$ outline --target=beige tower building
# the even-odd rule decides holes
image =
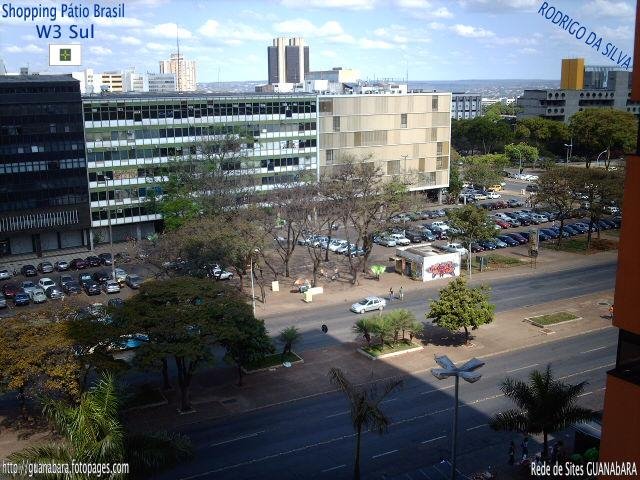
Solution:
[[[182,54],[172,53],[169,60],[163,60],[159,62],[161,74],[174,74],[177,78],[177,91],[196,91],[196,62],[192,60],[185,60]]]
[[[386,176],[401,176],[409,183],[411,191],[423,191],[448,187],[449,180],[451,93],[412,93],[408,94],[362,94],[319,96],[319,166],[321,175],[333,166],[344,162],[347,158],[362,159],[370,157]]]

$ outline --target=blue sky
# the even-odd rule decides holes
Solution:
[[[536,0],[237,0],[125,0],[125,19],[91,19],[78,21],[82,25],[94,22],[96,39],[83,41],[83,66],[72,69],[93,68],[97,71],[135,67],[137,71],[158,71],[158,60],[166,58],[175,50],[175,22],[180,23],[181,49],[186,58],[197,60],[197,81],[218,81],[218,71],[221,81],[258,80],[267,78],[266,49],[274,36],[303,36],[310,48],[310,69],[317,70],[340,66],[357,69],[363,78],[404,77],[407,69],[411,80],[495,79],[524,78],[557,79],[560,74],[560,60],[564,57],[585,57],[588,64],[616,65],[600,53],[536,13],[543,2]],[[609,41],[630,56],[632,52],[635,2],[622,0],[554,0],[546,2],[577,20],[603,38],[602,48]],[[48,43],[65,43],[64,39],[54,42],[37,38],[35,26],[36,22],[0,18],[0,55],[10,72],[28,64],[32,70],[62,73],[71,69],[62,67],[48,67]],[[31,1],[14,0],[12,6],[56,6],[59,14],[62,2],[49,0]],[[72,21],[66,18],[58,21],[65,30]],[[101,6],[114,5],[119,2],[101,0]],[[92,8],[95,2],[73,2]]]

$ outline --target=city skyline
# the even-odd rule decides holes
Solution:
[[[404,78],[408,74],[410,80],[430,80],[507,78],[558,79],[560,58],[584,57],[587,64],[616,65],[613,61],[537,13],[543,2],[535,0],[500,1],[462,0],[452,2],[417,0],[360,0],[295,2],[291,0],[252,1],[207,3],[200,1],[137,0],[126,3],[126,17],[118,19],[84,19],[80,24],[95,23],[96,39],[83,41],[83,67],[103,71],[133,67],[139,72],[158,72],[158,62],[176,51],[176,18],[180,29],[180,52],[198,63],[198,82],[267,80],[266,50],[273,38],[302,36],[310,49],[310,70],[329,69],[336,66],[359,69],[363,78]],[[591,0],[581,5],[569,0],[549,3],[576,19],[625,52],[632,53],[633,7],[629,1]],[[0,20],[0,56],[11,73],[28,64],[33,72],[69,73],[70,68],[48,66],[48,40],[36,38],[35,23],[12,18]]]

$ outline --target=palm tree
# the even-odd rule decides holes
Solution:
[[[61,463],[81,462],[100,463],[129,463],[132,478],[146,477],[151,473],[178,463],[191,457],[192,449],[189,440],[185,437],[163,433],[158,433],[147,435],[128,435],[118,417],[120,404],[115,383],[111,375],[104,375],[92,389],[82,395],[78,406],[70,406],[58,400],[45,401],[44,414],[52,423],[58,434],[64,439],[60,442],[31,447],[9,456],[13,462]],[[127,475],[113,475],[107,478],[125,478]],[[43,478],[62,478],[52,474]],[[90,477],[74,476],[73,478],[83,479]]]
[[[411,326],[416,322],[416,318],[414,314],[408,310],[404,309],[391,310],[387,315],[393,325],[394,335],[394,341],[398,342],[398,337],[401,330],[402,334],[402,341],[405,337],[405,331],[410,330]]]
[[[490,426],[495,430],[517,431],[525,433],[538,434],[543,433],[543,457],[548,459],[548,435],[574,424],[588,421],[596,418],[596,412],[576,405],[576,401],[584,389],[586,382],[573,385],[563,383],[553,377],[549,364],[544,372],[536,370],[531,373],[529,383],[509,378],[505,379],[500,388],[503,393],[516,404],[517,408],[498,413],[490,422]]]
[[[371,344],[371,334],[374,328],[375,321],[376,320],[370,317],[365,317],[367,318],[362,318],[357,321],[352,328],[353,332],[357,334],[362,336],[366,341],[368,346],[372,345]]]
[[[301,339],[301,334],[295,326],[291,326],[286,328],[280,332],[279,339],[284,345],[282,355],[282,360],[287,353],[291,353],[294,344]]]
[[[393,336],[394,332],[394,325],[391,318],[388,314],[379,316],[374,322],[372,328],[372,332],[379,337],[381,347],[384,348],[385,340],[389,341],[389,337]]]
[[[352,424],[356,432],[356,447],[354,467],[354,480],[360,480],[360,455],[361,435],[362,431],[376,431],[381,435],[387,430],[390,420],[380,408],[380,404],[385,397],[402,384],[402,380],[394,380],[387,383],[381,388],[375,383],[369,387],[360,387],[350,382],[339,368],[331,368],[328,375],[332,384],[344,392],[349,399]]]

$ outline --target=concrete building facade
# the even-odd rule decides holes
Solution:
[[[477,94],[459,93],[454,92],[452,95],[451,118],[456,119],[471,119],[482,115],[482,102],[481,95]]]
[[[182,54],[176,53],[172,53],[169,60],[163,60],[159,62],[159,73],[164,74],[174,74],[177,79],[177,91],[186,92],[196,91],[196,62],[193,60],[186,60]]]
[[[350,158],[374,162],[381,170],[384,175],[390,177],[399,176],[409,183],[411,191],[426,191],[447,188],[449,180],[449,172],[451,105],[451,93],[420,93],[414,94],[323,95],[318,97],[319,113],[319,156],[320,174],[326,173],[334,166],[344,162]]]
[[[309,72],[309,47],[305,45],[304,39],[298,37],[287,39],[283,37],[273,39],[272,46],[267,47],[268,71],[268,84],[285,83],[291,83],[295,84],[304,82],[306,73]]]

